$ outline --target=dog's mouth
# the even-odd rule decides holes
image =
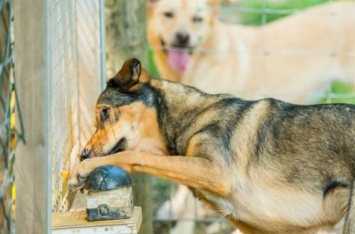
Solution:
[[[116,144],[106,155],[114,154],[125,150],[126,146],[126,140],[127,139],[123,138],[119,140]]]
[[[189,45],[185,45],[173,44],[169,45],[162,39],[160,40],[161,46],[162,48],[165,53],[168,53],[169,50],[182,51],[186,51],[190,56],[194,51],[194,47]]]
[[[161,44],[164,51],[167,55],[168,62],[171,68],[172,68],[179,73],[183,73],[187,68],[188,66],[189,58],[193,51],[193,47],[189,46],[175,45],[174,44],[168,47],[165,42],[161,39]]]

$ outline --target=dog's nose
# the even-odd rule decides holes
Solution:
[[[82,151],[81,156],[81,161],[87,159],[90,155],[91,151],[88,149],[86,148]]]
[[[183,31],[180,31],[176,33],[176,35],[177,39],[180,44],[186,44],[189,40],[189,35],[188,33]]]

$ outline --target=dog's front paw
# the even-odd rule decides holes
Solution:
[[[70,188],[71,191],[75,191],[84,188],[86,180],[91,171],[93,170],[90,165],[92,165],[91,161],[93,160],[91,159],[87,159],[83,161],[78,165],[71,171]]]

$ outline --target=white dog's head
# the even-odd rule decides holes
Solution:
[[[184,72],[187,66],[190,54],[195,50],[199,48],[206,39],[210,30],[214,23],[217,13],[217,8],[219,5],[219,0],[150,0],[148,13],[149,17],[149,23],[148,36],[152,45],[162,47],[167,55],[168,62],[171,68],[180,73]]]

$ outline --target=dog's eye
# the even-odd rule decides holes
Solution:
[[[198,23],[202,21],[202,17],[198,16],[194,16],[193,18],[193,22]]]
[[[110,109],[108,108],[103,108],[105,109],[101,109],[100,112],[100,120],[102,121],[106,120],[109,116],[110,112]]]
[[[164,12],[165,17],[170,18],[172,18],[174,16],[172,12]]]

